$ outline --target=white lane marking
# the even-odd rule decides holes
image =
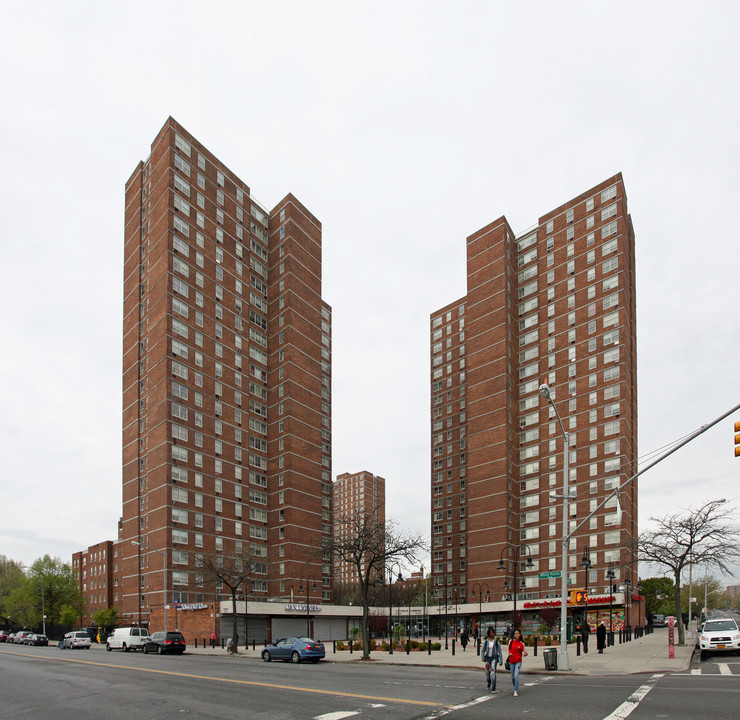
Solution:
[[[458,710],[468,708],[489,700],[494,698],[490,695],[486,695],[468,702],[452,706],[448,706],[423,717],[419,720],[435,720]]]
[[[358,711],[336,711],[313,717],[313,720],[340,720],[360,714]]]
[[[696,669],[692,669],[690,674],[693,675],[701,675],[702,673],[701,667]]]
[[[542,676],[535,680],[534,680],[523,683],[524,686],[534,686],[544,682],[553,680],[555,676]]]
[[[731,675],[733,674],[730,669],[728,664],[726,663],[718,663],[718,665],[719,671],[721,675]]]
[[[653,683],[641,686],[623,703],[610,714],[603,719],[605,720],[623,720],[629,716],[654,686],[654,681],[662,677],[664,674],[657,674],[652,676]]]

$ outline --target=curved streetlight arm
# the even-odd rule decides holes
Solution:
[[[539,392],[540,396],[547,400],[550,406],[553,408],[562,433],[566,439],[566,445],[569,434],[565,429],[559,412],[551,397],[551,391],[549,387],[545,382],[539,386]]]
[[[643,473],[650,469],[692,441],[712,427],[740,409],[740,403],[724,414],[695,431],[674,447],[659,457],[631,476],[623,483],[611,493],[580,523],[566,536],[565,541],[569,539],[589,520],[613,497],[619,498],[619,493],[630,483]]]

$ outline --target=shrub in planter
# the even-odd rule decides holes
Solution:
[[[370,640],[369,647],[370,645],[370,650],[372,651],[376,650],[377,644],[375,640],[373,639],[374,640]]]
[[[353,646],[354,650],[358,650],[362,652],[363,646],[362,640],[356,640]]]
[[[420,642],[419,644],[418,642],[418,649],[421,651],[427,651],[428,643],[424,642]]]
[[[340,640],[336,642],[336,649],[339,651],[343,651],[345,648],[344,642]]]
[[[381,646],[382,650],[387,652],[390,650],[390,646],[388,642],[387,641],[383,641]]]
[[[410,642],[410,646],[412,650],[418,650],[420,645],[419,641],[413,640]]]
[[[433,651],[437,651],[441,650],[441,642],[436,642],[432,644],[432,649]]]

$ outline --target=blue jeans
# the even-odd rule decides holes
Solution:
[[[522,663],[521,661],[517,663],[510,663],[510,670],[515,692],[518,692],[520,671],[521,669]]]
[[[490,664],[490,669],[486,669],[486,680],[487,684],[492,690],[496,690],[496,669],[498,662],[494,660],[490,660],[486,659],[486,663]]]

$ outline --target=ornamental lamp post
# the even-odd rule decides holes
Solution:
[[[389,654],[393,654],[393,615],[392,592],[392,580],[394,572],[394,567],[398,569],[397,578],[397,582],[403,582],[403,578],[401,574],[400,563],[391,563],[390,565],[385,567],[385,569],[388,575],[389,593],[389,643],[390,645]]]
[[[479,606],[479,612],[476,620],[478,640],[477,641],[477,650],[479,653],[482,640],[482,633],[481,628],[482,628],[480,620],[482,614],[483,586],[486,590],[486,602],[488,602],[490,598],[490,589],[487,582],[482,584],[477,582],[473,584],[473,589],[471,593],[471,597],[476,598],[476,588],[478,588]]]
[[[585,571],[585,583],[584,606],[584,622],[588,623],[588,591],[589,573],[592,566],[590,559],[590,550],[587,544],[584,548],[584,554],[580,564]]]
[[[310,617],[309,594],[309,580],[313,581],[312,591],[316,592],[317,590],[316,581],[314,576],[311,574],[307,576],[301,576],[299,588],[299,592],[303,593],[303,579],[306,579],[306,616],[307,628],[306,637],[311,638],[310,625]]]
[[[609,617],[610,621],[609,632],[609,646],[613,645],[613,618],[612,611],[613,593],[614,587],[613,582],[616,576],[610,563],[606,576],[609,581]]]
[[[516,608],[518,584],[517,583],[517,577],[522,550],[526,550],[527,559],[526,568],[531,570],[534,566],[531,556],[531,549],[525,544],[515,547],[508,542],[501,551],[500,560],[497,568],[500,572],[506,570],[503,555],[508,549],[512,555],[511,561],[513,562],[513,603],[512,628],[516,630]],[[521,578],[521,587],[523,590],[526,586],[525,578]]]

